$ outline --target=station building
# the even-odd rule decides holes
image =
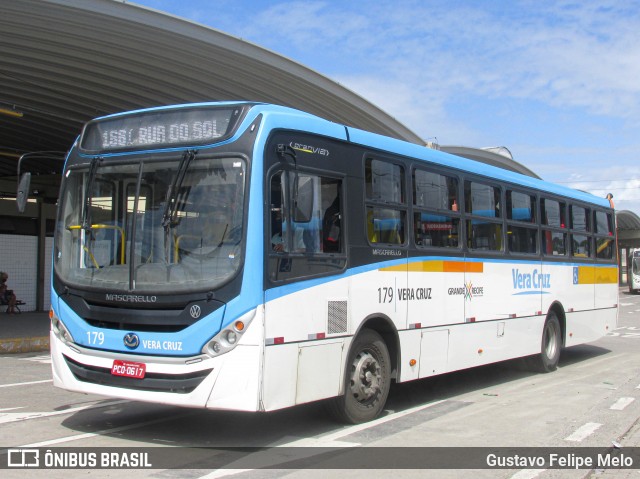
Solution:
[[[312,113],[329,120],[427,146],[420,137],[390,115],[343,86],[294,61],[212,28],[120,0],[1,0],[0,5],[0,257],[0,269],[9,273],[9,285],[26,304],[23,310],[48,310],[50,302],[51,251],[62,159],[88,119],[116,112],[168,104],[223,100],[252,100],[285,105]],[[441,150],[537,177],[534,172],[514,161],[505,147],[484,149],[441,146]],[[632,213],[622,211],[618,215],[621,243],[640,246],[640,219]],[[18,162],[33,173],[29,202],[24,213],[18,213],[15,204]]]

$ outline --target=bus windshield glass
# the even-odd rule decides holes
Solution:
[[[212,158],[196,157],[191,151],[170,160],[137,156],[135,162],[108,162],[103,159],[95,159],[91,166],[68,170],[60,200],[59,220],[56,232],[55,271],[70,286],[126,292],[180,293],[217,288],[234,276],[240,265],[246,170],[246,162],[240,158]]]

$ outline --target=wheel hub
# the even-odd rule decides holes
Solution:
[[[378,395],[381,389],[381,380],[382,378],[380,365],[374,356],[367,352],[362,352],[356,356],[352,366],[351,391],[354,397],[360,402],[366,402]]]

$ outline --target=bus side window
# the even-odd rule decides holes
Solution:
[[[338,255],[345,252],[343,221],[342,213],[344,209],[342,190],[342,180],[334,177],[321,176],[300,171],[285,171],[277,173],[271,178],[267,216],[270,222],[269,239],[269,278],[274,282],[295,280],[341,272],[346,264],[346,257]],[[293,184],[298,178],[310,185],[309,215],[297,218],[299,221],[293,221],[294,216],[291,209],[295,203]]]
[[[405,229],[407,214],[406,208],[405,179],[404,166],[390,162],[368,158],[365,162],[365,176],[366,198],[365,210],[367,237],[370,243],[377,243],[393,245],[404,245],[407,239]]]
[[[542,247],[544,255],[559,256],[565,256],[568,252],[568,247],[567,234],[563,231],[566,227],[565,214],[565,203],[545,198],[540,199],[542,234]]]
[[[591,237],[586,233],[589,233],[591,229],[590,220],[590,214],[588,209],[574,205],[569,206],[570,216],[569,214],[571,232],[570,237],[571,251],[571,255],[575,257],[587,258],[591,257]]]
[[[497,251],[504,251],[502,238],[503,234],[501,204],[500,206],[501,192],[499,187],[474,181],[465,180],[464,184],[465,212],[474,218],[467,219],[467,242],[469,249]]]
[[[417,167],[412,173],[412,182],[414,213],[413,229],[415,244],[419,247],[440,247],[455,248],[459,247],[458,233],[460,220],[458,216],[459,207],[458,200],[458,182],[457,178],[433,172]]]
[[[507,241],[508,251],[512,253],[521,254],[534,254],[538,252],[538,234],[536,216],[536,200],[535,196],[529,194],[511,190],[507,190],[506,197]]]
[[[614,225],[613,218],[611,214],[600,211],[595,211],[595,218],[596,250],[595,252],[598,259],[612,260],[615,256]]]

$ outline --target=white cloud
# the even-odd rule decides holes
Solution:
[[[572,175],[569,179],[569,186],[573,188],[588,191],[597,196],[604,197],[609,193],[613,193],[616,208],[620,210],[625,210],[640,211],[640,167],[629,168],[615,167],[616,166],[604,169],[599,177],[577,173]]]
[[[258,42],[285,42],[298,60],[311,65],[325,65],[330,76],[344,77],[356,71],[366,73],[363,79],[373,75],[395,87],[401,82],[419,92],[427,85],[445,101],[454,94],[480,95],[491,98],[508,96],[542,101],[557,107],[580,107],[594,113],[631,118],[640,117],[640,42],[639,9],[612,2],[607,6],[594,7],[588,3],[561,2],[549,8],[539,3],[515,2],[516,7],[487,9],[485,3],[400,1],[391,3],[370,3],[365,7],[333,2],[283,2],[257,13],[242,31]],[[350,84],[357,92],[359,85]],[[268,24],[276,28],[265,29]]]

